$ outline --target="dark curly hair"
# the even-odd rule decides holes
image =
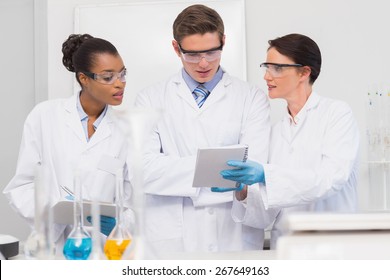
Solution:
[[[76,78],[80,85],[80,82],[77,73],[80,72],[90,72],[91,67],[95,64],[95,58],[97,54],[108,53],[117,56],[118,52],[114,45],[106,40],[99,38],[95,38],[88,34],[71,34],[66,41],[62,44],[62,48],[63,58],[62,57],[63,64],[67,70],[71,71],[76,73]]]

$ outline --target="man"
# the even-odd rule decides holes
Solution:
[[[197,151],[199,147],[225,146],[242,143],[249,145],[249,158],[261,162],[266,161],[268,154],[268,142],[270,127],[268,97],[257,88],[228,75],[220,65],[222,51],[225,43],[224,26],[222,19],[216,11],[203,5],[192,5],[183,10],[174,21],[173,28],[174,39],[172,45],[183,66],[180,72],[166,81],[152,86],[140,92],[136,100],[136,107],[163,109],[163,114],[154,131],[145,156],[144,180],[145,204],[145,232],[147,245],[157,255],[166,252],[212,252],[262,249],[264,233],[262,229],[251,228],[233,220],[231,213],[234,195],[230,192],[226,193],[214,193],[208,188],[192,188]],[[254,188],[249,190],[248,200],[252,199],[250,193],[258,191]],[[269,222],[264,218],[264,224]],[[237,207],[245,207],[241,204]]]

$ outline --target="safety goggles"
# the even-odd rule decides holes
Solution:
[[[186,62],[193,63],[198,63],[204,58],[206,61],[211,62],[216,60],[220,58],[223,47],[222,43],[219,47],[218,47],[207,50],[196,51],[192,51],[184,50],[179,43],[179,48],[183,58]]]
[[[305,65],[299,64],[287,64],[269,63],[262,63],[261,65],[260,63],[260,67],[264,72],[264,74],[268,72],[271,76],[276,78],[282,76],[284,68],[293,67],[299,68],[297,67],[302,67]]]
[[[105,72],[99,73],[85,72],[81,72],[83,73],[87,76],[98,82],[102,84],[111,85],[109,84],[114,84],[117,79],[119,79],[122,83],[126,82],[126,78],[127,70],[125,67],[121,72]]]

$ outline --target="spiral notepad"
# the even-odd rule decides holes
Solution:
[[[234,181],[224,179],[220,174],[221,170],[232,169],[235,167],[228,166],[226,162],[230,160],[237,160],[245,162],[248,156],[248,145],[231,145],[233,146],[214,147],[204,148],[198,149],[196,164],[193,183],[193,187],[238,187],[238,183]]]

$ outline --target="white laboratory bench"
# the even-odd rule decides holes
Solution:
[[[218,252],[212,253],[208,252],[202,253],[204,252],[192,253],[173,253],[165,254],[159,257],[159,260],[272,260],[276,259],[276,250],[264,250],[262,251],[251,251],[229,252]],[[21,248],[20,246],[19,255],[16,256],[8,259],[12,260],[23,260],[25,259],[22,246]],[[56,256],[56,260],[63,260],[66,258]]]
[[[276,250],[260,250],[256,251],[251,251],[225,252],[208,252],[186,253],[167,253],[159,256],[158,260],[257,260],[255,259],[264,260],[272,260],[276,259]],[[19,255],[9,258],[9,260],[25,260],[24,251],[24,241],[19,243]],[[55,258],[57,260],[66,260],[61,254],[59,255],[57,254]]]
[[[279,238],[277,245],[277,250],[247,251],[215,253],[208,252],[188,253],[166,253],[150,259],[167,260],[390,260],[390,213],[334,214],[303,213],[291,215],[286,219],[286,227],[289,233]],[[20,245],[19,255],[10,259],[24,259],[23,252],[23,241]]]
[[[277,255],[275,250],[262,250],[264,251],[258,250],[260,251],[251,251],[229,252],[223,252],[209,253],[211,252],[203,253],[174,253],[163,255],[160,259],[169,260],[177,259],[184,260],[275,260]]]

